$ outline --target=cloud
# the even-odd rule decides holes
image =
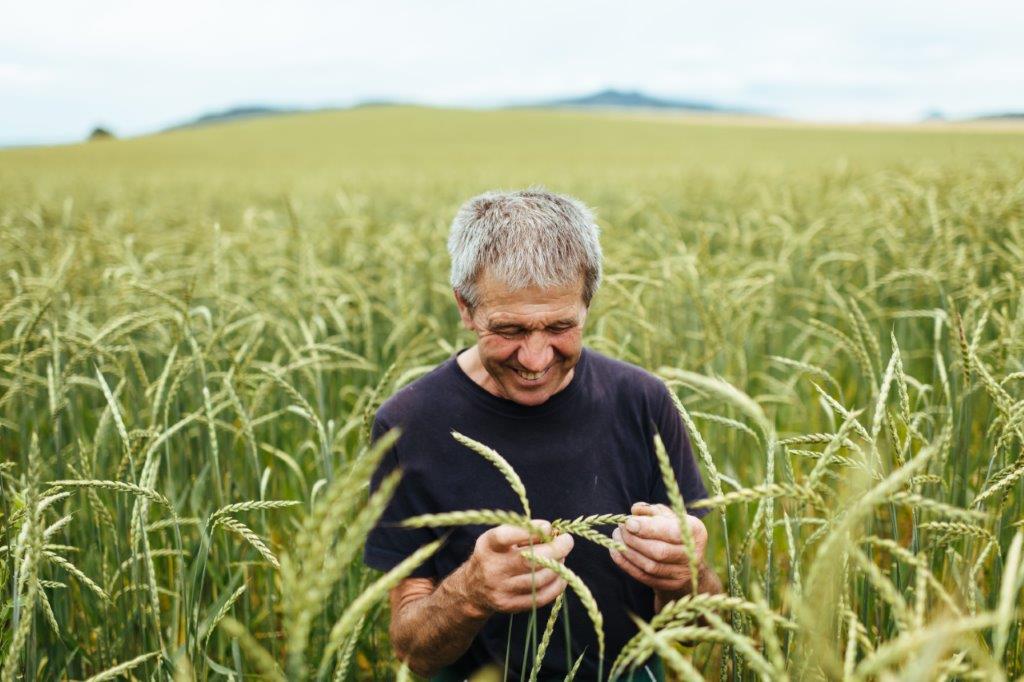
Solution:
[[[805,0],[784,0],[760,4],[730,0],[704,4],[636,0],[627,7],[607,0],[521,0],[513,5],[464,0],[349,2],[298,0],[287,4],[237,0],[142,3],[126,0],[41,0],[7,6],[0,28],[0,135],[10,139],[77,139],[101,118],[124,134],[142,132],[210,110],[247,102],[317,106],[384,97],[440,104],[493,104],[578,93],[609,86],[639,88],[661,95],[751,106],[800,117],[911,120],[933,106],[953,113],[1024,107],[1024,54],[1017,28],[1024,24],[1024,5],[981,0],[968,5],[952,0],[898,2],[867,0],[842,6]]]

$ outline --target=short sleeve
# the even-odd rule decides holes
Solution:
[[[659,399],[654,406],[655,426],[663,441],[681,493],[689,513],[699,518],[708,514],[709,509],[692,509],[691,505],[696,501],[707,498],[708,494],[700,473],[685,426],[668,392],[668,388],[662,385]],[[668,496],[662,478],[659,473],[655,478],[650,498],[653,503],[669,504]]]
[[[420,503],[424,498],[417,490],[417,485],[405,475],[377,523],[368,535],[363,555],[363,561],[369,567],[383,571],[389,571],[421,547],[436,538],[430,529],[415,529],[405,528],[400,525],[403,520],[424,513]],[[397,442],[382,458],[370,481],[370,494],[377,490],[385,477],[400,466]],[[437,577],[437,572],[432,559],[428,559],[411,572],[409,577]],[[379,416],[374,421],[371,432],[371,442],[375,441],[391,429]]]

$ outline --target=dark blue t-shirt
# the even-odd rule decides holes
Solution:
[[[633,502],[668,502],[654,452],[653,435],[660,433],[670,457],[686,502],[708,497],[681,420],[662,381],[640,368],[584,348],[569,385],[539,406],[524,406],[490,394],[462,372],[454,356],[392,397],[379,408],[373,427],[374,439],[395,426],[403,431],[398,443],[385,456],[370,482],[372,490],[397,465],[404,473],[395,495],[367,541],[364,557],[366,565],[386,572],[423,544],[450,533],[446,544],[412,575],[442,579],[467,560],[485,526],[465,526],[452,529],[406,529],[397,526],[403,519],[422,514],[475,509],[502,509],[523,512],[515,493],[494,466],[452,438],[455,430],[497,450],[513,467],[525,485],[534,518],[550,520],[608,513],[628,513]],[[607,549],[577,537],[566,563],[589,587],[603,613],[606,643],[605,674],[623,645],[636,633],[630,612],[648,621],[653,614],[653,591],[621,571],[612,561]],[[508,651],[510,679],[519,679],[530,613],[514,614],[509,645],[509,614],[491,616],[465,654],[450,669],[464,676],[493,661],[503,666]],[[568,652],[561,615],[544,660],[541,678],[563,679],[568,663],[587,650],[577,680],[597,678],[597,641],[592,625],[577,597],[566,589],[572,652]],[[551,607],[537,611],[537,628],[542,631]]]

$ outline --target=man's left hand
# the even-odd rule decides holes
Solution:
[[[705,550],[708,537],[706,528],[699,518],[691,515],[686,518],[694,540],[695,550],[692,566],[688,558],[682,537],[679,520],[673,511],[665,505],[639,502],[632,505],[630,518],[613,532],[612,537],[626,546],[626,552],[610,550],[613,561],[630,576],[670,599],[691,590],[693,571],[699,573],[704,567]]]

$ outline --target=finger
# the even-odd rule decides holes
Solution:
[[[532,519],[530,522],[534,527],[538,529],[540,533],[544,536],[550,536],[552,533],[552,527],[550,522],[546,520],[540,519]]]
[[[556,579],[535,593],[522,597],[522,607],[518,610],[523,611],[530,610],[535,607],[542,607],[547,605],[554,601],[558,595],[565,591],[567,584],[565,580],[557,577]]]
[[[519,551],[524,557],[524,564],[527,568],[532,565],[526,558],[530,553],[556,561],[561,561],[567,556],[574,546],[573,536],[569,534],[563,534],[548,543],[536,545]]]
[[[622,570],[635,579],[645,584],[651,578],[642,571],[623,557],[621,552],[613,549],[609,549],[610,556],[615,564]]]
[[[537,605],[544,606],[552,602],[561,594],[566,590],[567,582],[563,579],[559,577],[540,591],[537,597]]]
[[[682,544],[665,542],[660,540],[646,539],[633,534],[624,529],[616,528],[612,535],[626,546],[629,550],[642,555],[653,561],[661,563],[677,564],[682,563],[687,559],[685,548]]]
[[[644,502],[638,502],[632,505],[631,511],[634,516],[659,516],[676,518],[675,512],[669,507],[663,504],[652,504]],[[686,517],[692,532],[695,536],[706,535],[706,529],[700,518],[688,513]]]
[[[526,541],[517,543],[514,548],[519,548],[535,546],[543,543],[545,538],[550,538],[555,534],[549,521],[535,519],[530,522],[536,531],[526,539]]]
[[[666,556],[666,559],[657,559],[635,549],[630,546],[621,532],[617,529],[613,533],[613,538],[625,543],[627,549],[619,553],[647,575],[657,578],[676,579],[681,578],[683,573],[687,571],[688,562],[680,545],[671,545],[657,541],[643,541],[652,544],[656,543],[662,547],[652,550],[662,556]]]
[[[535,593],[540,591],[546,587],[553,581],[558,579],[558,574],[551,569],[534,567],[536,569],[531,573],[520,574],[506,580],[505,588],[509,593],[518,595]]]
[[[670,516],[659,515],[641,516],[634,515],[627,518],[623,525],[625,529],[634,535],[641,538],[659,540],[666,542],[680,543],[682,538],[679,527],[679,522],[674,514]]]
[[[675,516],[674,511],[666,505],[659,503],[636,502],[631,506],[631,513],[635,515],[650,516]]]
[[[681,589],[688,584],[688,579],[668,579],[652,575],[648,573],[633,563],[621,553],[615,550],[609,550],[613,562],[622,570],[636,580],[647,586],[657,590],[668,591],[676,591]]]
[[[532,551],[536,555],[545,557],[554,560],[561,560],[565,558],[574,547],[574,540],[572,534],[563,534],[553,539],[550,543],[535,544],[531,546],[522,548],[520,553],[528,553]]]
[[[518,544],[528,542],[531,537],[530,533],[526,530],[519,527],[508,525],[499,525],[485,532],[488,547],[494,551],[506,551],[512,548]]]

